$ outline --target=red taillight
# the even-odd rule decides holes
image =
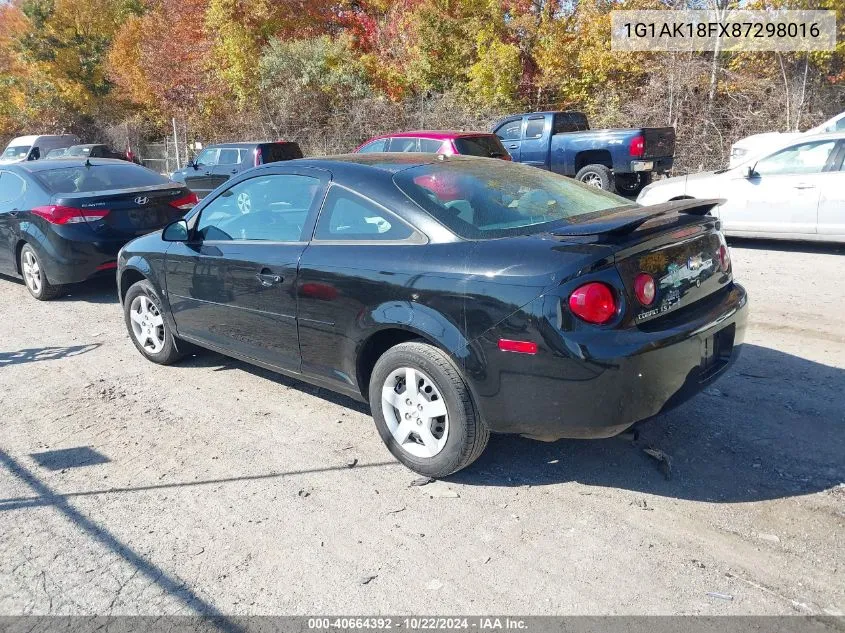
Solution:
[[[500,339],[498,342],[498,348],[503,351],[530,354],[537,354],[538,347],[536,343],[528,341],[520,341],[505,339]]]
[[[640,157],[644,156],[645,150],[645,146],[644,137],[641,135],[633,138],[630,143],[629,148],[629,152],[632,157]]]
[[[650,305],[654,300],[656,293],[656,289],[654,280],[652,276],[646,273],[640,273],[635,277],[634,284],[634,288],[635,294],[639,302],[644,306]]]
[[[89,209],[82,209],[57,205],[47,205],[33,208],[31,212],[53,224],[59,225],[74,224],[99,221],[109,214],[110,210],[99,209],[95,210]]]
[[[254,151],[254,166],[258,166],[262,164],[263,161],[260,148],[256,148]]]
[[[601,324],[606,323],[612,319],[618,310],[612,289],[603,283],[591,282],[576,289],[569,297],[569,309],[577,316],[588,323]]]
[[[170,202],[169,204],[174,207],[185,211],[189,210],[195,206],[198,202],[198,196],[192,192],[187,195],[179,198]]]
[[[721,245],[718,253],[721,270],[724,272],[729,272],[731,264],[731,259],[729,249],[725,244]]]
[[[95,271],[103,271],[107,270],[116,269],[117,267],[117,263],[118,262],[114,261],[112,262],[108,262],[100,265],[96,267]]]

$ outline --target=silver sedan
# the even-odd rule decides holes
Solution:
[[[758,157],[728,169],[660,180],[644,188],[637,200],[640,204],[649,205],[685,198],[724,198],[726,202],[712,211],[722,220],[724,234],[738,237],[845,242],[845,172],[842,167],[845,156],[845,131],[786,142]]]

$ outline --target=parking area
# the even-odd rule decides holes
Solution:
[[[644,425],[638,439],[541,443],[514,437],[494,437],[479,462],[449,479],[425,484],[389,456],[364,405],[208,352],[170,368],[145,362],[129,341],[111,282],[92,283],[53,303],[33,302],[21,282],[0,280],[0,614],[338,614],[342,613],[709,614],[844,614],[845,603],[845,253],[843,247],[734,242],[734,271],[751,295],[750,326],[742,358],[721,381],[676,410]]]

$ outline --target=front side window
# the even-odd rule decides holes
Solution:
[[[542,117],[538,118],[533,118],[529,119],[526,126],[525,135],[525,139],[536,139],[542,137],[545,124],[545,118]]]
[[[836,144],[836,140],[824,141],[805,143],[780,150],[774,154],[762,159],[755,165],[754,170],[757,175],[813,174],[822,172]]]
[[[501,140],[519,140],[521,136],[522,119],[516,119],[518,120],[506,122],[497,129],[495,133]]]
[[[202,151],[197,157],[195,163],[198,165],[212,166],[217,164],[217,155],[219,150],[215,148],[210,148]]]
[[[459,236],[469,239],[483,239],[545,232],[615,208],[636,206],[628,200],[582,184],[572,179],[530,166],[503,161],[476,161],[464,160],[447,163],[434,163],[406,169],[397,173],[393,178],[398,187],[424,210]]]
[[[196,238],[205,241],[251,240],[258,241],[289,242],[300,241],[308,213],[320,188],[320,179],[299,175],[267,175],[252,178],[238,183],[219,195],[202,210],[196,228]]]
[[[420,151],[430,153],[437,153],[443,145],[443,141],[432,139],[420,139],[419,142]]]
[[[418,138],[395,137],[390,139],[388,149],[389,152],[418,152]]]
[[[365,145],[358,150],[358,153],[370,153],[381,152],[385,151],[387,143],[387,139],[378,139]]]
[[[10,172],[2,171],[0,174],[0,203],[12,202],[18,199],[23,193],[25,189],[25,182],[18,176]]]
[[[408,239],[414,234],[413,229],[393,215],[364,198],[341,187],[333,186],[329,191],[318,221],[314,237],[317,240],[350,241],[391,241]]]

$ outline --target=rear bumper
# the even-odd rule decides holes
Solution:
[[[38,231],[38,235],[29,235],[24,238],[31,244],[38,254],[47,277],[52,284],[65,284],[81,282],[102,275],[114,275],[118,251],[130,240],[123,237],[99,239],[85,227],[61,227],[62,233],[49,231],[45,234]]]
[[[638,173],[642,172],[663,173],[671,171],[673,164],[673,157],[659,157],[655,158],[645,158],[631,161],[621,169],[615,169],[615,173]]]
[[[628,331],[603,331],[588,337],[566,334],[561,343],[553,342],[562,335],[547,325],[536,333],[544,342],[536,356],[509,354],[494,349],[499,333],[484,337],[484,354],[489,363],[483,380],[471,380],[481,414],[493,432],[518,433],[546,440],[565,438],[601,438],[613,436],[638,422],[679,405],[722,376],[738,357],[744,337],[747,319],[747,294],[740,285],[734,285],[704,306],[684,318],[684,323],[656,331],[635,328]]]

